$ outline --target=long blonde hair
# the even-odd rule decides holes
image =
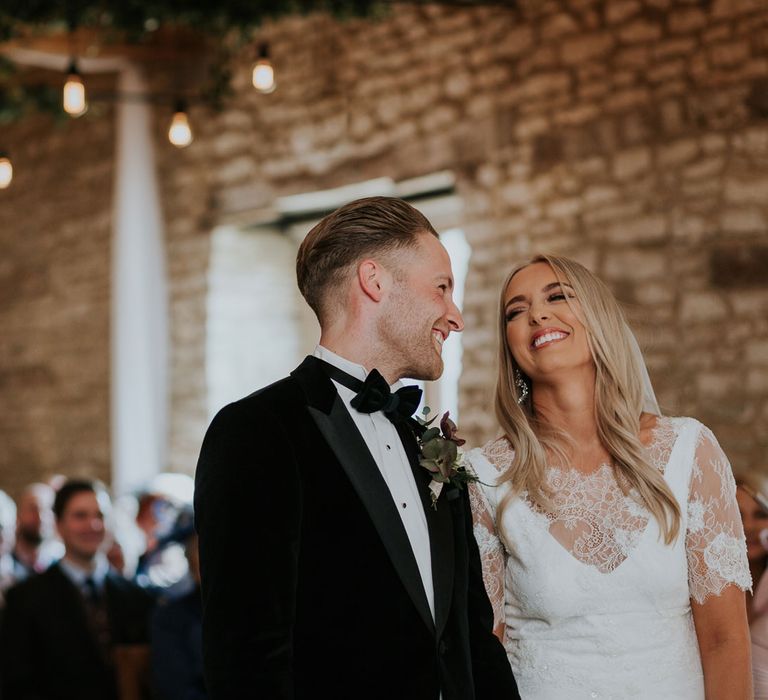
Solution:
[[[642,359],[633,349],[634,340],[620,307],[607,286],[582,265],[570,259],[552,255],[537,255],[528,262],[514,268],[506,278],[501,291],[499,319],[499,369],[495,399],[496,415],[505,437],[515,452],[512,460],[497,483],[508,483],[511,487],[501,502],[497,516],[500,526],[504,509],[512,497],[525,491],[534,504],[546,509],[551,508],[551,494],[545,480],[549,454],[564,457],[570,437],[541,422],[534,414],[530,398],[522,406],[518,401],[515,372],[520,372],[506,341],[505,298],[511,279],[522,269],[536,263],[547,263],[561,282],[568,282],[582,308],[577,313],[585,328],[596,371],[595,388],[595,416],[600,441],[611,456],[616,480],[626,494],[634,488],[640,501],[657,520],[666,544],[673,542],[680,529],[680,507],[662,475],[649,462],[639,437],[640,419],[643,408],[643,374]]]

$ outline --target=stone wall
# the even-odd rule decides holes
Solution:
[[[571,0],[521,3],[519,8],[400,7],[389,19],[339,24],[322,17],[288,20],[264,28],[278,72],[279,90],[267,97],[249,88],[249,59],[235,68],[236,95],[228,110],[216,118],[200,115],[196,162],[204,164],[210,190],[209,217],[214,221],[267,207],[277,196],[315,190],[386,175],[398,180],[446,169],[454,171],[465,206],[463,225],[474,251],[466,295],[465,370],[462,380],[462,427],[475,444],[494,434],[492,406],[497,286],[513,262],[536,251],[563,252],[577,257],[606,279],[624,303],[645,349],[661,403],[668,412],[695,415],[715,428],[738,468],[764,466],[767,440],[768,278],[765,265],[768,206],[768,9],[762,2],[716,0],[701,2]],[[199,409],[177,401],[173,419],[190,446],[201,428]],[[179,187],[180,197],[191,204],[200,200]],[[187,171],[170,168],[170,177],[189,178]],[[193,449],[178,463],[180,468],[195,458]]]
[[[465,297],[464,372],[461,385],[463,429],[474,444],[494,435],[492,405],[498,284],[512,263],[537,251],[563,252],[577,257],[606,279],[627,308],[647,355],[660,399],[667,412],[694,415],[713,427],[738,469],[768,466],[768,272],[766,268],[768,187],[768,7],[763,0],[520,0],[517,9],[495,4],[479,8],[398,5],[383,20],[338,22],[319,16],[288,19],[262,27],[259,38],[270,42],[279,85],[273,95],[258,95],[250,86],[250,54],[234,64],[234,96],[221,114],[194,107],[195,143],[181,153],[166,144],[167,111],[157,112],[158,156],[169,249],[172,326],[171,468],[191,471],[205,426],[204,329],[209,232],[219,223],[246,222],[280,197],[385,176],[398,180],[451,169],[464,204],[463,225],[474,252]],[[103,378],[97,388],[77,371],[65,377],[83,399],[50,419],[59,426],[101,415],[90,445],[95,462],[103,463],[108,443],[105,424],[107,347],[95,342],[86,353]],[[31,192],[16,182],[12,217],[3,205],[1,236],[15,239],[8,277],[25,268],[26,227],[44,223]],[[96,264],[95,239],[105,246],[109,208],[95,213],[81,193],[85,220],[55,213]],[[111,172],[108,120],[96,127],[104,136],[103,160],[88,158],[73,168],[85,181]],[[106,301],[94,293],[87,322],[106,324]],[[50,372],[62,350],[51,344],[43,348],[37,364]],[[2,346],[34,344],[32,332],[19,325]],[[26,449],[45,440],[48,421],[34,419]],[[24,385],[25,363],[14,360],[3,383]],[[87,278],[107,290],[106,248],[100,247],[104,267]],[[17,429],[10,412],[0,423],[2,443]],[[27,317],[34,301],[22,295],[14,313]],[[41,456],[19,450],[26,464],[42,465]],[[3,446],[2,468],[19,468]],[[34,389],[24,389],[24,401],[36,406]],[[36,414],[30,407],[24,414],[31,425]],[[85,343],[87,332],[66,342]],[[55,140],[35,148],[55,149]]]

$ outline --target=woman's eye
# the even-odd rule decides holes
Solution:
[[[516,317],[522,313],[522,309],[511,309],[506,312],[505,316],[505,320],[508,322],[512,320]]]
[[[552,293],[548,298],[548,301],[558,301],[565,300],[565,294],[562,292]]]

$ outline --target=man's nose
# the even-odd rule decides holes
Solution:
[[[449,307],[449,311],[446,317],[450,325],[453,332],[461,332],[464,328],[464,321],[461,313],[455,302],[451,299]]]

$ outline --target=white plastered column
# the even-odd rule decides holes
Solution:
[[[155,163],[151,107],[143,101],[120,101],[117,105],[117,126],[112,263],[112,458],[113,489],[117,495],[144,484],[163,469],[166,463],[168,409],[167,368],[168,356],[168,305],[164,235]],[[148,88],[139,68],[128,64],[119,74],[118,91],[125,94],[147,94]]]

